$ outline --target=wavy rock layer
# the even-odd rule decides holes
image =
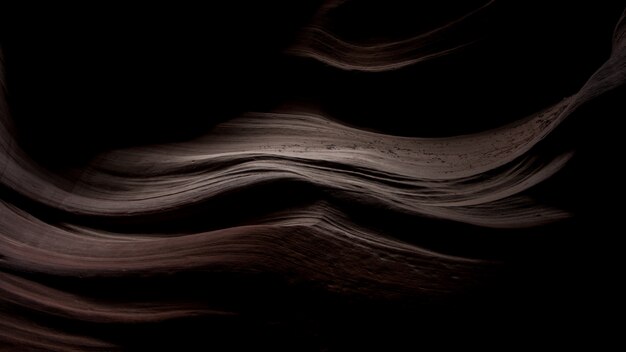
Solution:
[[[626,19],[622,16],[615,31],[610,56],[576,93],[521,120],[485,132],[438,138],[401,137],[352,127],[304,108],[245,113],[216,125],[203,136],[189,141],[124,148],[103,153],[86,164],[62,172],[43,167],[21,147],[6,99],[0,100],[0,171],[3,194],[0,205],[0,341],[10,346],[47,350],[109,350],[146,346],[132,338],[145,338],[161,324],[183,336],[190,325],[199,331],[224,324],[226,332],[232,319],[255,315],[260,306],[285,307],[293,297],[308,297],[311,291],[326,298],[435,305],[489,283],[504,263],[500,260],[444,250],[425,241],[423,231],[433,232],[432,222],[444,229],[467,226],[474,232],[527,229],[559,222],[571,216],[570,212],[537,200],[530,189],[557,174],[571,159],[575,152],[559,142],[559,125],[594,99],[621,86],[626,80]],[[397,69],[448,53],[463,44],[456,33],[492,6],[493,1],[439,28],[405,40],[364,46],[344,42],[323,27],[325,13],[342,4],[325,4],[289,52],[306,56],[340,69],[370,71]],[[425,227],[408,226],[417,222]]]

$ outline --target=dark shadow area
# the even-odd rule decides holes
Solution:
[[[9,104],[18,129],[20,141],[40,162],[56,168],[90,158],[95,152],[123,146],[182,140],[200,135],[216,123],[249,110],[267,110],[279,102],[285,88],[273,85],[281,80],[282,50],[291,42],[299,27],[307,23],[317,1],[276,1],[267,2],[243,1],[220,2],[208,6],[160,5],[140,6],[84,4],[76,7],[53,4],[17,8],[4,5],[0,9],[0,43],[4,58]]]
[[[603,3],[554,1],[496,1],[478,21],[473,21],[467,30],[475,31],[478,40],[469,46],[445,56],[393,71],[372,73],[340,70],[330,67],[324,67],[310,59],[303,59],[295,63],[297,73],[290,86],[300,88],[293,90],[294,98],[316,105],[329,116],[353,125],[405,136],[446,136],[477,132],[503,125],[534,113],[577,92],[593,72],[609,57],[613,30],[626,3],[620,1]],[[439,6],[465,9],[469,3],[459,7],[450,4],[456,1],[443,1],[434,6],[432,21],[441,21],[436,12]],[[400,18],[410,17],[410,12],[401,6],[388,8],[382,12],[392,12]],[[368,14],[365,8],[352,14],[355,18],[379,16],[373,7]],[[350,23],[342,23],[349,29],[365,28]],[[413,22],[406,20],[397,20],[409,27]],[[351,18],[346,8],[343,18]],[[432,2],[419,2],[424,6]],[[307,82],[299,87],[298,82]]]

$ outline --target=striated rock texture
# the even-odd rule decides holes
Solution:
[[[535,338],[554,323],[567,331],[592,329],[581,316],[611,306],[609,258],[611,206],[621,153],[612,132],[615,119],[624,116],[626,69],[626,20],[623,3],[583,4],[486,1],[444,1],[409,6],[399,1],[236,2],[207,9],[153,7],[149,9],[81,8],[77,18],[60,8],[4,8],[0,37],[3,52],[0,107],[0,346],[9,350],[91,351],[132,350],[346,350],[370,348],[395,349],[404,344],[418,348],[417,341],[445,343],[436,336],[465,333],[476,338],[487,331],[513,337]],[[537,319],[529,330],[509,329],[510,323]],[[19,33],[19,28],[32,26],[47,29],[36,34]]]

